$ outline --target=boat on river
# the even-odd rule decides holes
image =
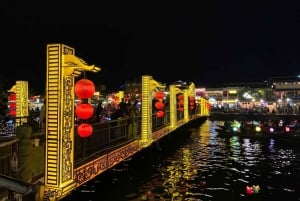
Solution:
[[[300,131],[297,129],[293,129],[289,127],[274,127],[274,125],[260,124],[245,122],[242,123],[244,124],[239,124],[239,122],[234,121],[232,122],[225,122],[224,125],[220,125],[215,129],[217,132],[219,137],[232,137],[234,136],[246,138],[271,138],[283,140],[289,140],[289,141],[293,140],[296,142],[300,142]]]
[[[248,127],[238,128],[238,129],[230,127],[224,126],[220,126],[214,130],[218,131],[217,132],[219,137],[231,137],[235,136],[245,138],[255,138],[260,139],[264,138],[268,139],[272,138],[286,141],[290,141],[300,143],[300,132],[297,130],[291,130],[287,129],[287,130],[282,129],[278,129],[276,130],[271,127],[267,127],[262,129],[257,127]]]

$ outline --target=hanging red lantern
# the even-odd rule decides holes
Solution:
[[[9,100],[11,101],[15,101],[16,99],[16,94],[15,93],[11,93],[8,97]]]
[[[183,111],[183,109],[185,108],[181,107],[180,106],[179,111]]]
[[[88,119],[93,116],[94,112],[94,109],[92,105],[88,103],[81,103],[77,105],[75,112],[78,118],[83,119]]]
[[[156,100],[160,100],[164,98],[164,92],[160,91],[157,91],[155,94],[155,98]]]
[[[190,101],[194,101],[195,99],[195,97],[193,96],[191,96],[189,97]]]
[[[158,110],[156,114],[158,118],[162,118],[164,115],[164,111],[160,110],[159,111]]]
[[[184,102],[183,101],[179,101],[178,104],[180,107],[184,106]]]
[[[75,93],[77,97],[83,99],[87,99],[93,96],[95,91],[95,87],[94,83],[90,80],[86,79],[82,79],[77,82],[76,81],[75,88]]]
[[[84,123],[83,123],[79,125],[77,129],[77,131],[80,137],[85,138],[91,136],[93,132],[93,128],[90,124]]]
[[[155,103],[155,108],[158,110],[162,110],[164,107],[164,103],[159,101]]]
[[[16,108],[16,103],[14,102],[10,102],[9,105],[10,108],[13,109],[11,108]]]
[[[190,108],[192,111],[194,109],[194,105],[191,105]]]
[[[178,96],[178,100],[183,100],[184,98],[185,97],[181,94],[179,95]]]
[[[12,116],[16,116],[16,110],[10,110],[9,114]]]

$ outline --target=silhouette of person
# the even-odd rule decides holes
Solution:
[[[127,112],[127,105],[124,100],[124,98],[122,98],[120,103],[118,105],[118,109],[120,109],[123,114],[126,114]]]

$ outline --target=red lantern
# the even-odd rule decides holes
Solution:
[[[10,115],[12,116],[16,116],[16,110],[10,110]]]
[[[184,106],[184,102],[183,101],[179,101],[178,104],[181,108],[182,107]]]
[[[94,112],[94,109],[91,104],[87,103],[81,103],[77,105],[75,112],[78,118],[83,119],[88,119],[93,116]]]
[[[246,193],[250,195],[252,195],[254,191],[253,192],[253,187],[247,186],[246,187]]]
[[[158,110],[156,114],[158,118],[162,118],[164,115],[164,111],[160,110],[159,112]]]
[[[91,136],[93,132],[93,128],[90,124],[84,123],[83,123],[79,125],[77,129],[78,133],[80,137],[85,138]]]
[[[16,100],[16,94],[15,93],[11,93],[8,97],[9,100],[14,101]]]
[[[11,108],[16,108],[16,103],[14,102],[10,102],[9,105],[10,108],[13,109]]]
[[[155,94],[155,98],[156,100],[160,100],[164,98],[164,92],[160,91],[157,91]]]
[[[180,106],[179,111],[183,111],[183,109],[185,108],[181,107]]]
[[[80,79],[75,85],[75,93],[77,97],[83,99],[87,99],[93,96],[93,95],[95,91],[95,86],[93,82],[87,79]]]
[[[159,101],[155,103],[155,108],[158,110],[162,110],[164,107],[164,103]]]
[[[178,96],[178,100],[183,100],[184,98],[185,97],[181,94],[179,95]]]

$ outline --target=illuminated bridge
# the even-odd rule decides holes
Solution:
[[[13,156],[8,159],[16,171],[6,171],[13,177],[0,176],[0,187],[9,189],[9,196],[14,193],[19,193],[25,196],[33,196],[35,200],[60,200],[78,187],[140,151],[149,147],[154,143],[182,127],[195,123],[200,124],[209,116],[209,105],[206,99],[196,97],[195,87],[193,83],[184,88],[179,88],[175,85],[165,86],[161,84],[148,75],[142,76],[141,83],[141,109],[138,115],[131,117],[99,123],[86,123],[89,129],[79,130],[80,124],[75,126],[75,78],[85,71],[97,72],[101,69],[93,65],[89,66],[81,59],[75,56],[75,50],[63,44],[49,44],[47,48],[47,71],[46,94],[46,128],[44,133],[33,133],[30,127],[23,126],[17,127],[18,145],[19,161]],[[20,125],[24,123],[21,117],[26,116],[26,107],[23,112],[24,99],[28,98],[24,85],[17,85],[16,94],[17,94],[16,107],[17,114],[16,123]],[[41,138],[42,143],[38,146],[32,146],[30,139],[34,137]],[[88,137],[81,136],[89,133],[92,127],[92,135]],[[13,146],[11,149],[18,150]]]

